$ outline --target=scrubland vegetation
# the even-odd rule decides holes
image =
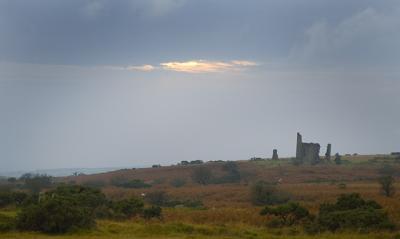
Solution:
[[[0,181],[0,238],[49,238],[55,236],[61,238],[254,238],[400,238],[400,197],[397,193],[400,162],[397,156],[380,155],[376,156],[352,156],[340,156],[340,165],[334,162],[315,165],[296,165],[292,159],[270,160],[261,159],[235,162],[181,162],[178,166],[154,167],[146,169],[129,169],[94,175],[78,175],[62,178],[52,178],[45,175],[27,175]]]

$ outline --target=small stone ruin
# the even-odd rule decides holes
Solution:
[[[297,133],[297,141],[296,154],[296,158],[297,162],[301,163],[316,164],[320,162],[321,161],[319,155],[320,149],[320,145],[317,143],[303,143],[302,140],[302,135],[299,133]]]
[[[277,154],[277,149],[273,149],[272,161],[273,160],[279,160],[278,153]]]
[[[331,144],[328,144],[327,146],[327,150],[325,154],[325,160],[329,162],[331,159]]]

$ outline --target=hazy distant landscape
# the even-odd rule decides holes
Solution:
[[[80,174],[93,174],[100,173],[121,169],[122,167],[118,168],[75,168],[53,169],[40,169],[32,171],[16,171],[4,172],[0,172],[0,177],[7,177],[5,178],[14,177],[19,177],[26,173],[37,174],[43,174],[55,177],[69,176],[75,173]]]
[[[11,239],[106,239],[203,239],[207,238],[224,239],[400,239],[400,0],[242,0],[0,0],[0,239]]]

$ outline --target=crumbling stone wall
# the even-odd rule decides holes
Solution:
[[[320,162],[319,151],[320,153],[320,145],[317,143],[303,143],[302,141],[302,137],[300,133],[297,133],[297,141],[296,154],[296,158],[297,162],[302,163],[316,164]]]
[[[326,161],[330,162],[329,161],[331,160],[331,144],[328,144],[327,146],[327,150],[325,154],[325,157]]]

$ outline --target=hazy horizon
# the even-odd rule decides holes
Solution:
[[[0,171],[63,168],[99,168],[135,165],[175,164],[183,160],[241,160],[253,157],[271,157],[273,149],[278,149],[279,157],[295,156],[296,133],[301,132],[304,141],[320,143],[322,156],[328,143],[332,143],[332,152],[368,154],[388,153],[400,150],[400,46],[400,2],[394,0],[372,1],[286,0],[215,1],[207,0],[40,0],[34,1],[12,0],[0,0]]]

